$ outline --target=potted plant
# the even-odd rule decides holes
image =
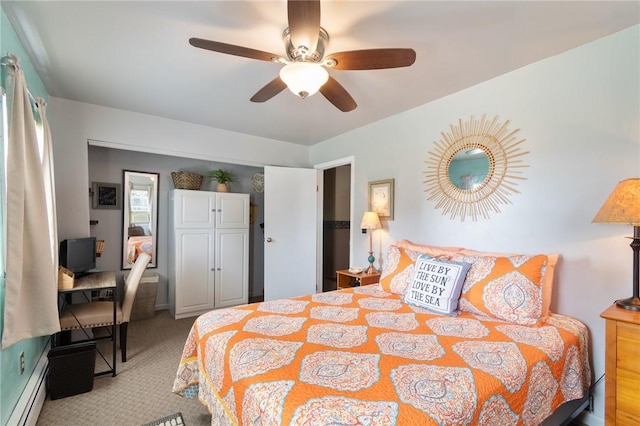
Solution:
[[[222,169],[218,169],[216,170],[212,170],[207,173],[209,178],[218,182],[216,189],[217,192],[229,192],[229,184],[235,183],[235,176],[230,172],[226,170]]]

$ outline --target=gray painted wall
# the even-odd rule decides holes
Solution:
[[[88,146],[89,182],[123,183],[123,170],[130,170],[160,173],[159,185],[158,236],[157,270],[159,280],[156,306],[159,310],[168,308],[167,286],[168,248],[167,249],[169,200],[168,192],[174,187],[170,172],[177,171],[187,171],[204,175],[210,170],[221,168],[231,171],[237,178],[237,183],[231,187],[231,192],[250,194],[251,203],[258,205],[258,219],[250,225],[250,296],[262,294],[263,284],[263,238],[259,225],[263,220],[263,194],[256,193],[250,186],[250,179],[254,174],[263,172],[263,168],[259,167],[219,163],[208,161],[93,146]],[[120,276],[122,249],[122,210],[90,209],[90,220],[97,220],[98,224],[90,226],[90,235],[105,241],[105,247],[101,257],[97,258],[97,267],[106,270],[116,270]],[[201,190],[215,190],[216,183],[205,178]],[[87,203],[91,206],[91,200],[88,196]]]

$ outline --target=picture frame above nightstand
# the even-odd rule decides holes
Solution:
[[[387,179],[385,180],[381,180],[369,182],[368,187],[368,211],[375,211],[381,219],[394,220],[394,179]]]

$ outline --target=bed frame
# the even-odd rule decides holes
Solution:
[[[561,405],[554,411],[552,415],[545,419],[541,426],[567,426],[581,414],[586,409],[590,406],[591,394],[589,390],[586,390],[584,398],[569,401]]]

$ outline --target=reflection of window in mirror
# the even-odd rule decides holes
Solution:
[[[148,210],[149,206],[149,188],[141,189],[136,189],[134,185],[131,191],[131,202],[132,210]]]
[[[131,184],[130,193],[130,225],[141,227],[144,231],[144,235],[151,235],[153,231],[151,221],[151,205],[150,200],[152,189],[152,187],[147,185]]]

